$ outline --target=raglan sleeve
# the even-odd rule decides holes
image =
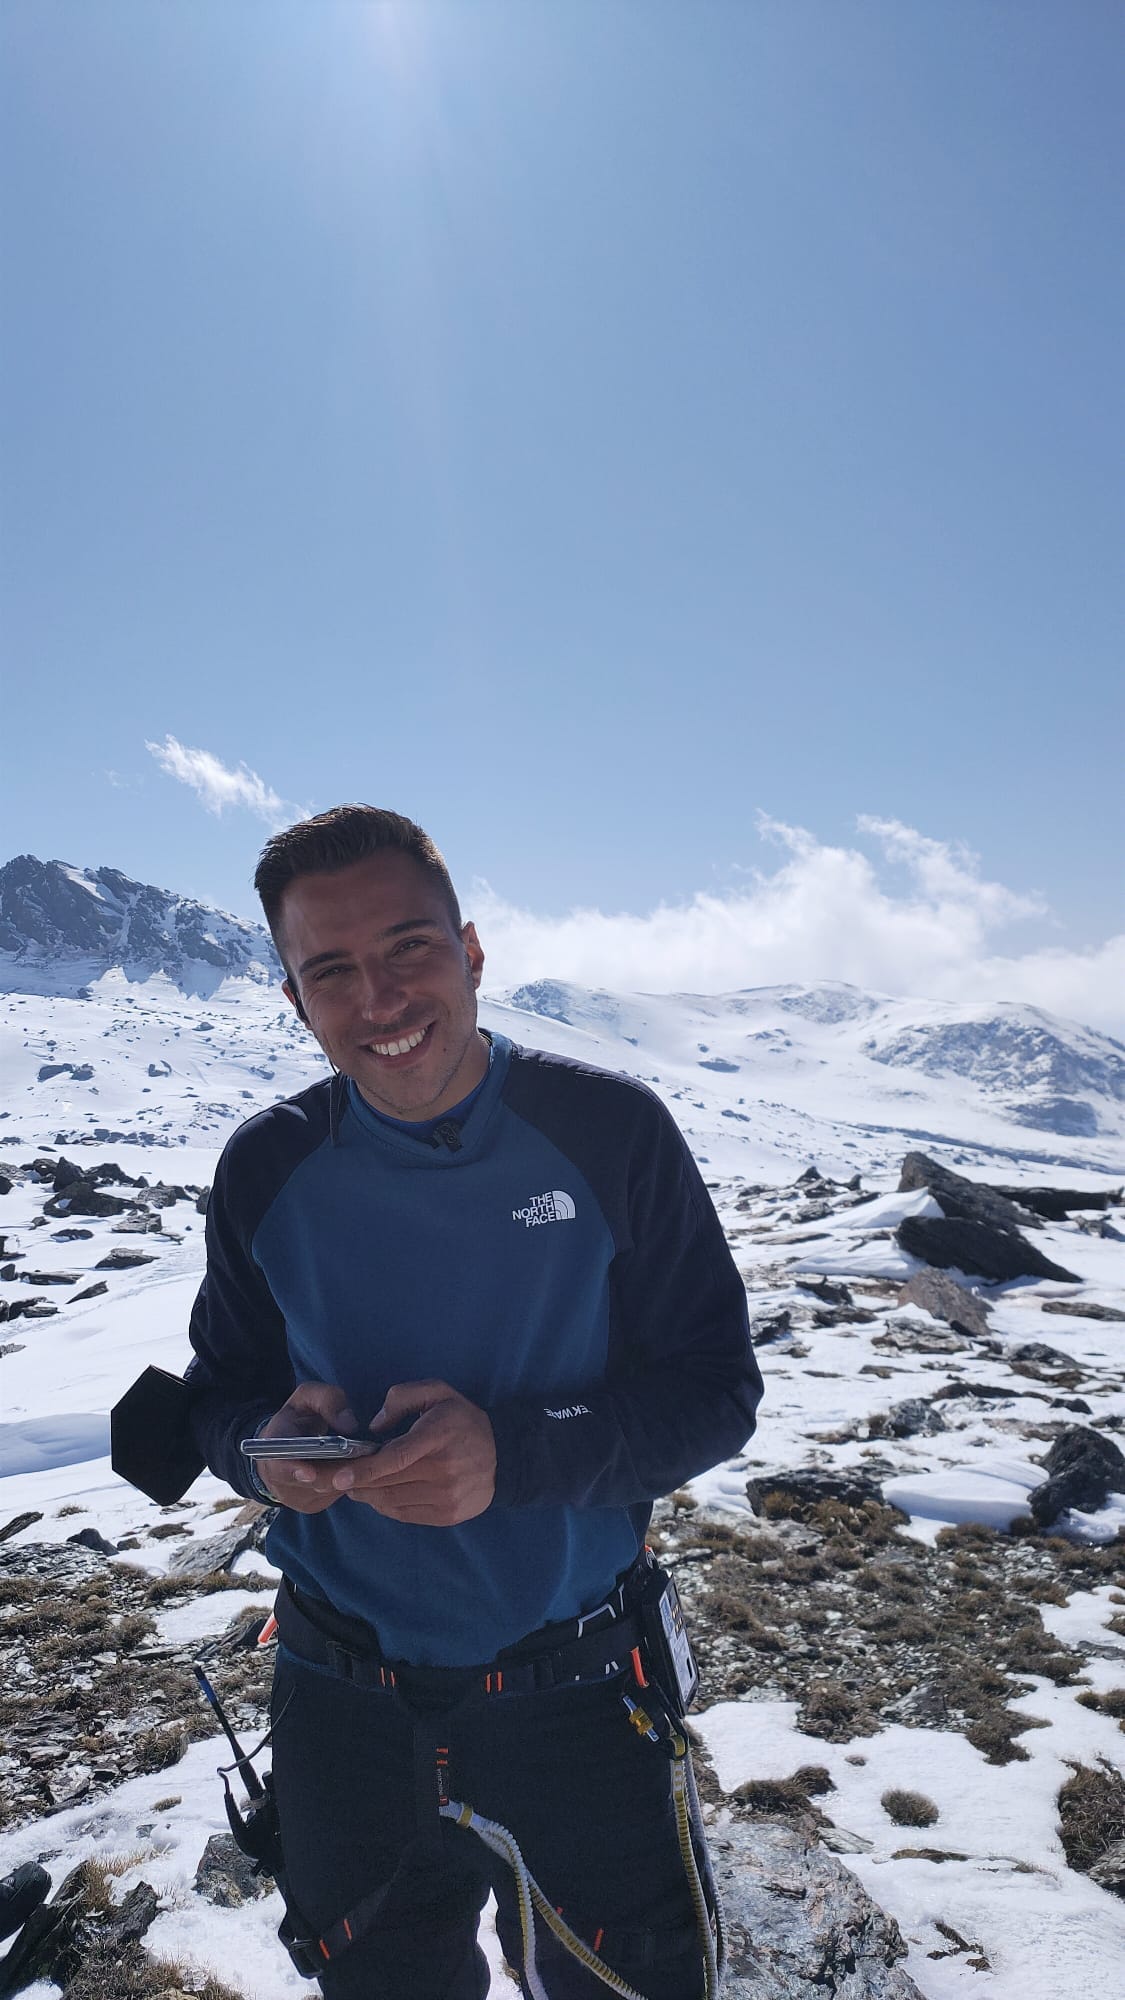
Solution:
[[[293,1391],[294,1376],[288,1353],[284,1318],[252,1253],[249,1220],[239,1199],[239,1138],[236,1134],[220,1160],[206,1211],[206,1271],[192,1310],[188,1332],[195,1355],[185,1377],[191,1392],[191,1430],[195,1442],[211,1470],[245,1497],[261,1498],[239,1444],[279,1409]]]
[[[630,1506],[654,1499],[739,1451],[753,1430],[763,1385],[750,1338],[745,1291],[715,1210],[681,1133],[663,1106],[649,1097],[628,1151],[626,1205],[628,1233],[610,1268],[612,1345],[604,1382],[574,1385],[565,1420],[525,1397],[489,1410],[497,1448],[496,1506]]]

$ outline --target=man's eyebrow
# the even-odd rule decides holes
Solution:
[[[379,940],[392,938],[408,932],[424,929],[436,930],[441,928],[438,920],[432,917],[424,916],[401,921],[379,933]],[[342,948],[332,948],[305,960],[297,969],[298,977],[303,977],[312,970],[322,965],[347,959],[351,954]]]

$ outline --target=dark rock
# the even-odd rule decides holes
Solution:
[[[58,1308],[45,1302],[37,1295],[25,1301],[9,1301],[7,1317],[10,1321],[19,1318],[43,1318],[57,1314]]]
[[[1063,1282],[1080,1282],[1076,1275],[1048,1260],[1015,1229],[1001,1229],[981,1222],[960,1218],[906,1217],[894,1232],[897,1242],[906,1253],[940,1269],[958,1269],[995,1282],[1009,1282],[1024,1276]]]
[[[1125,1311],[1090,1302],[1071,1300],[1046,1300],[1041,1302],[1041,1310],[1047,1313],[1114,1323],[1125,1323]]]
[[[153,1234],[162,1233],[162,1222],[159,1214],[150,1214],[144,1209],[133,1207],[127,1215],[112,1225],[112,1233],[121,1234]]]
[[[6,1195],[12,1190],[13,1182],[6,1175],[0,1174],[0,1195]]]
[[[971,1338],[987,1336],[990,1307],[984,1301],[939,1270],[928,1268],[914,1274],[900,1290],[897,1297],[897,1305],[913,1304]]]
[[[1010,1401],[1016,1396],[1027,1392],[1011,1387],[966,1381],[955,1378],[932,1394],[934,1401],[974,1398],[984,1401]]]
[[[98,1270],[118,1270],[135,1268],[157,1260],[155,1254],[122,1248],[114,1248],[98,1261],[94,1268]]]
[[[55,1195],[45,1203],[44,1214],[55,1219],[78,1215],[101,1217],[123,1215],[132,1205],[124,1199],[106,1194],[88,1183],[84,1181],[69,1185],[63,1193]]]
[[[25,1271],[20,1274],[20,1282],[45,1285],[72,1285],[80,1282],[82,1274],[78,1272],[43,1272]]]
[[[79,1227],[52,1231],[52,1240],[65,1242],[87,1240],[91,1240],[93,1236],[93,1230]]]
[[[261,1546],[270,1510],[263,1507],[252,1519],[217,1536],[203,1540],[195,1539],[172,1556],[170,1571],[183,1576],[204,1575],[217,1571],[230,1570],[240,1554],[250,1548]]]
[[[1108,1191],[1078,1190],[1039,1187],[1021,1188],[1005,1185],[994,1185],[991,1191],[1016,1203],[1048,1220],[1063,1220],[1073,1211],[1102,1211],[1121,1204],[1125,1193],[1123,1188]]]
[[[116,1553],[116,1545],[104,1538],[95,1528],[85,1528],[66,1538],[68,1544],[83,1547],[104,1555],[112,1555]]]
[[[99,1280],[73,1296],[67,1303],[71,1305],[91,1299],[108,1293],[108,1286],[104,1280]]]
[[[197,1868],[194,1880],[195,1890],[207,1900],[223,1908],[239,1908],[245,1901],[266,1895],[271,1885],[270,1880],[257,1872],[254,1862],[240,1850],[230,1834],[220,1834],[209,1837]]]
[[[157,1893],[151,1885],[141,1880],[126,1896],[120,1905],[97,1921],[95,1934],[99,1947],[121,1950],[129,1944],[138,1942],[152,1924],[158,1912],[159,1904]]]
[[[1048,1527],[1062,1511],[1072,1509],[1094,1513],[1103,1506],[1110,1491],[1125,1493],[1125,1455],[1112,1440],[1085,1426],[1067,1427],[1051,1446],[1044,1461],[1049,1478],[1029,1495],[1029,1509],[1040,1527]]]
[[[73,1183],[92,1180],[92,1175],[62,1155],[55,1164],[53,1180],[54,1190],[57,1194]]]
[[[68,1072],[72,1069],[72,1065],[65,1062],[59,1063],[49,1063],[41,1065],[37,1073],[37,1081],[41,1082],[52,1079],[61,1073]]]
[[[1015,1344],[1007,1349],[1006,1358],[1018,1371],[1031,1373],[1045,1379],[1081,1371],[1073,1358],[1041,1342],[1032,1341]]]
[[[9,1520],[4,1526],[0,1527],[0,1543],[4,1543],[44,1517],[41,1511],[30,1511],[18,1515]]]
[[[209,1185],[200,1190],[195,1202],[196,1212],[202,1215],[206,1215],[211,1189]]]
[[[899,1184],[900,1192],[924,1188],[929,1189],[947,1218],[959,1218],[989,1225],[995,1228],[1017,1230],[1025,1226],[1037,1226],[1037,1219],[1028,1211],[1006,1197],[998,1195],[988,1184],[974,1182],[942,1165],[923,1153],[912,1150],[904,1159]]]
[[[787,1471],[783,1469],[757,1473],[747,1486],[747,1492],[756,1513],[761,1512],[761,1503],[766,1495],[777,1493],[811,1507],[830,1499],[857,1508],[867,1502],[881,1500],[881,1488],[875,1479],[859,1471],[811,1468],[806,1470]]]
[[[10,1936],[23,1925],[34,1909],[39,1906],[50,1892],[51,1878],[48,1872],[37,1863],[32,1862],[23,1864],[0,1880],[0,1941]]]
[[[752,1345],[759,1347],[790,1336],[792,1331],[790,1311],[782,1309],[764,1319],[753,1321],[751,1328]]]
[[[853,1296],[847,1285],[842,1282],[833,1284],[826,1279],[817,1281],[806,1279],[798,1279],[798,1285],[801,1290],[809,1293],[821,1303],[834,1306],[852,1306]]]

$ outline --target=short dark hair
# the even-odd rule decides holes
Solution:
[[[284,963],[279,933],[283,893],[292,881],[307,874],[335,872],[389,850],[410,856],[439,888],[456,932],[462,929],[460,907],[444,858],[430,836],[413,821],[393,811],[362,804],[347,804],[332,808],[275,834],[267,843],[260,856],[254,880],[274,942]]]

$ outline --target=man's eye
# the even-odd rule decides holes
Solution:
[[[331,965],[321,969],[316,975],[315,983],[320,984],[336,975],[346,972],[348,968],[342,965]]]

